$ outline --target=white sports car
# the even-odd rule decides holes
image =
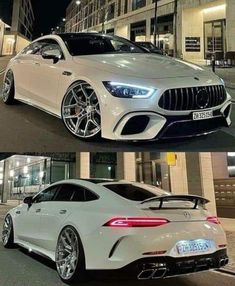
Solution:
[[[231,98],[225,89],[223,81],[214,74],[192,64],[176,59],[149,53],[144,49],[125,39],[119,37],[92,33],[70,33],[64,34],[45,36],[36,40],[10,61],[5,73],[3,93],[3,101],[7,104],[12,104],[17,99],[55,115],[62,119],[67,129],[74,135],[82,139],[92,139],[99,137],[115,140],[149,140],[182,137],[188,137],[206,134],[230,125]]]
[[[29,250],[47,257],[56,263],[58,273],[63,281],[69,283],[84,278],[85,270],[128,270],[129,276],[131,271],[140,279],[155,279],[213,269],[221,267],[228,263],[226,237],[218,219],[207,212],[204,205],[209,201],[199,196],[181,195],[173,195],[157,188],[152,186],[124,181],[111,181],[100,179],[92,179],[88,180],[68,180],[55,183],[35,196],[25,198],[24,203],[13,209],[6,215],[3,228],[3,243],[5,247],[11,247],[15,243]]]

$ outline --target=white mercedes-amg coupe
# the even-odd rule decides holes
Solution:
[[[55,262],[59,275],[64,282],[71,283],[76,280],[83,279],[87,270],[117,270],[134,274],[140,279],[155,279],[219,268],[228,263],[226,236],[217,218],[209,214],[205,207],[208,200],[199,196],[181,195],[173,195],[157,188],[152,186],[124,181],[111,181],[100,179],[92,179],[88,180],[67,180],[53,184],[35,196],[25,198],[24,203],[13,209],[6,215],[3,228],[3,243],[5,247],[11,247],[14,243],[47,257]]]
[[[230,125],[231,97],[226,91],[223,81],[214,74],[192,64],[176,59],[149,53],[144,49],[125,39],[119,37],[94,33],[70,33],[64,34],[45,36],[36,40],[10,61],[5,73],[3,93],[3,101],[7,104],[12,104],[17,99],[55,115],[62,119],[67,129],[74,135],[82,139],[93,139],[100,136],[107,139],[120,140],[148,140],[187,137],[206,134]]]

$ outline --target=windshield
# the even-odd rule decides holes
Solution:
[[[129,200],[136,201],[144,201],[144,200],[158,196],[161,196],[168,193],[158,190],[157,189],[152,187],[153,191],[150,191],[150,188],[145,188],[131,184],[117,184],[113,183],[115,184],[108,184],[102,185],[106,188],[122,197],[123,197]]]
[[[90,34],[65,34],[60,36],[64,41],[69,51],[72,56],[86,55],[105,54],[129,53],[144,53],[145,51],[133,44],[129,41],[122,38],[112,36],[104,35],[96,34],[98,35]]]

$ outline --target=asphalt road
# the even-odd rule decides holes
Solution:
[[[10,249],[5,249],[0,241],[0,285],[13,286],[61,286],[66,284],[62,283],[57,274],[54,263],[33,254],[29,254],[27,251],[20,248]],[[174,285],[181,286],[230,286],[235,285],[235,276],[224,274],[214,271],[210,271],[208,272],[199,273],[188,276],[171,278],[162,280],[140,281],[133,279],[128,279],[121,277],[111,277],[106,273],[90,273],[90,278],[88,282],[84,283],[80,283],[77,285],[92,286],[106,286],[110,284],[114,286],[119,286],[120,284],[124,286],[158,286],[170,286]],[[9,208],[0,204],[0,234],[1,232],[2,223],[4,215]]]
[[[153,150],[164,151],[164,150],[171,151],[231,151],[235,150],[235,123],[232,127],[224,129],[213,134],[207,136],[190,139],[166,141],[142,142],[119,142],[106,140],[99,142],[87,142],[81,141],[71,135],[63,125],[62,121],[35,108],[19,103],[13,106],[6,106],[0,100],[0,151],[3,152],[64,152],[87,151],[111,151],[149,151]],[[3,75],[1,71],[7,63],[8,59],[1,59],[0,66],[0,90],[1,88]],[[235,89],[229,90],[235,101]],[[235,107],[232,114],[232,121],[235,122]]]

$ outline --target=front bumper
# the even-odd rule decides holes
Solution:
[[[117,140],[153,140],[160,139],[183,138],[205,135],[216,131],[222,128],[228,127],[231,125],[230,114],[231,116],[232,105],[231,101],[228,101],[221,106],[213,109],[213,118],[204,120],[200,120],[194,121],[192,118],[193,111],[183,115],[180,113],[172,115],[170,112],[166,114],[155,112],[133,112],[129,113],[119,120],[113,131],[114,137]]]
[[[121,269],[116,270],[115,274],[121,274],[121,276],[137,277],[140,280],[154,279],[165,278],[174,276],[178,276],[190,274],[203,271],[207,271],[213,269],[218,269],[225,266],[229,261],[226,249],[222,249],[215,252],[216,253],[187,257],[175,258],[168,256],[155,257],[147,258],[143,258],[133,262]]]

